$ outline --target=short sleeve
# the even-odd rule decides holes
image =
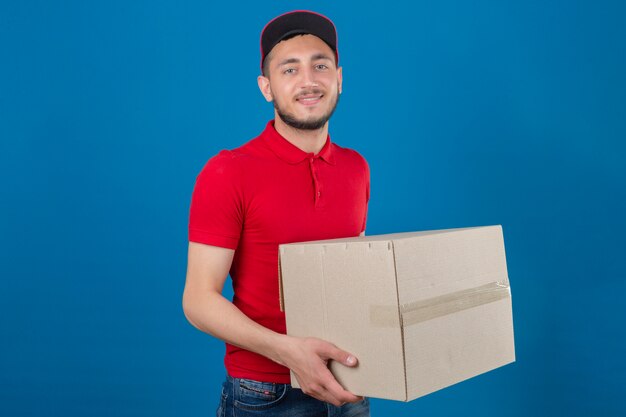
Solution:
[[[189,241],[232,249],[236,249],[238,245],[243,223],[244,207],[241,173],[237,164],[236,155],[229,151],[223,151],[210,159],[196,179],[191,202],[188,233]]]

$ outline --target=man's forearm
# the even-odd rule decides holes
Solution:
[[[210,334],[228,343],[262,355],[280,364],[285,365],[282,359],[280,350],[288,338],[288,336],[273,331],[253,321],[237,308],[234,304],[217,292],[211,292],[207,294],[185,294],[183,298],[183,308],[186,316],[190,323],[203,332]]]
[[[195,292],[186,291],[183,297],[183,309],[188,320],[201,331],[208,333],[228,343],[262,355],[290,369],[296,376],[304,392],[318,399],[338,405],[348,402],[355,402],[361,399],[341,387],[329,370],[326,363],[330,360],[335,360],[347,366],[356,366],[357,360],[350,354],[323,340],[312,338],[298,338],[277,333],[256,323],[245,315],[233,304],[219,293],[214,291],[204,292]]]

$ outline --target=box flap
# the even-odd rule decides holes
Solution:
[[[397,292],[395,267],[391,242],[383,241],[359,241],[348,244],[335,242],[330,244],[285,245],[281,253],[287,333],[299,336],[310,336],[322,338],[359,357],[359,365],[355,368],[349,368],[336,363],[330,363],[331,370],[339,382],[348,390],[358,395],[375,396],[406,401],[405,369]],[[381,318],[377,306],[395,306],[395,311]],[[292,383],[297,388],[297,381],[292,376]]]

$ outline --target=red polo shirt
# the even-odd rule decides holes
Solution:
[[[189,228],[189,241],[233,249],[235,253],[230,273],[234,291],[233,303],[246,315],[261,325],[280,333],[286,333],[285,318],[279,307],[278,270],[278,245],[283,243],[358,236],[365,229],[367,208],[369,197],[369,168],[364,158],[355,151],[333,144],[329,136],[319,154],[304,152],[281,136],[270,121],[261,135],[236,149],[222,151],[209,160],[197,178],[191,204]],[[254,379],[267,382],[290,383],[290,377],[288,369],[258,354],[227,344],[225,363],[228,374],[234,377]]]

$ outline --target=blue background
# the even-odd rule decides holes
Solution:
[[[626,360],[624,282],[626,175],[624,167],[626,130],[626,7],[619,1],[540,1],[506,2],[484,1],[390,2],[362,5],[328,1],[224,3],[216,6],[207,1],[0,2],[0,341],[0,416],[197,416],[214,414],[223,375],[223,343],[196,330],[185,321],[180,304],[186,265],[186,230],[189,201],[195,177],[207,159],[223,148],[233,148],[257,135],[274,113],[257,89],[259,34],[266,21],[287,10],[306,7],[331,16],[339,30],[340,61],[344,68],[344,95],[330,126],[334,142],[359,150],[369,161],[373,180],[367,234],[495,224],[503,224],[513,293],[517,362],[409,403],[373,400],[373,416],[553,416],[625,415]]]

